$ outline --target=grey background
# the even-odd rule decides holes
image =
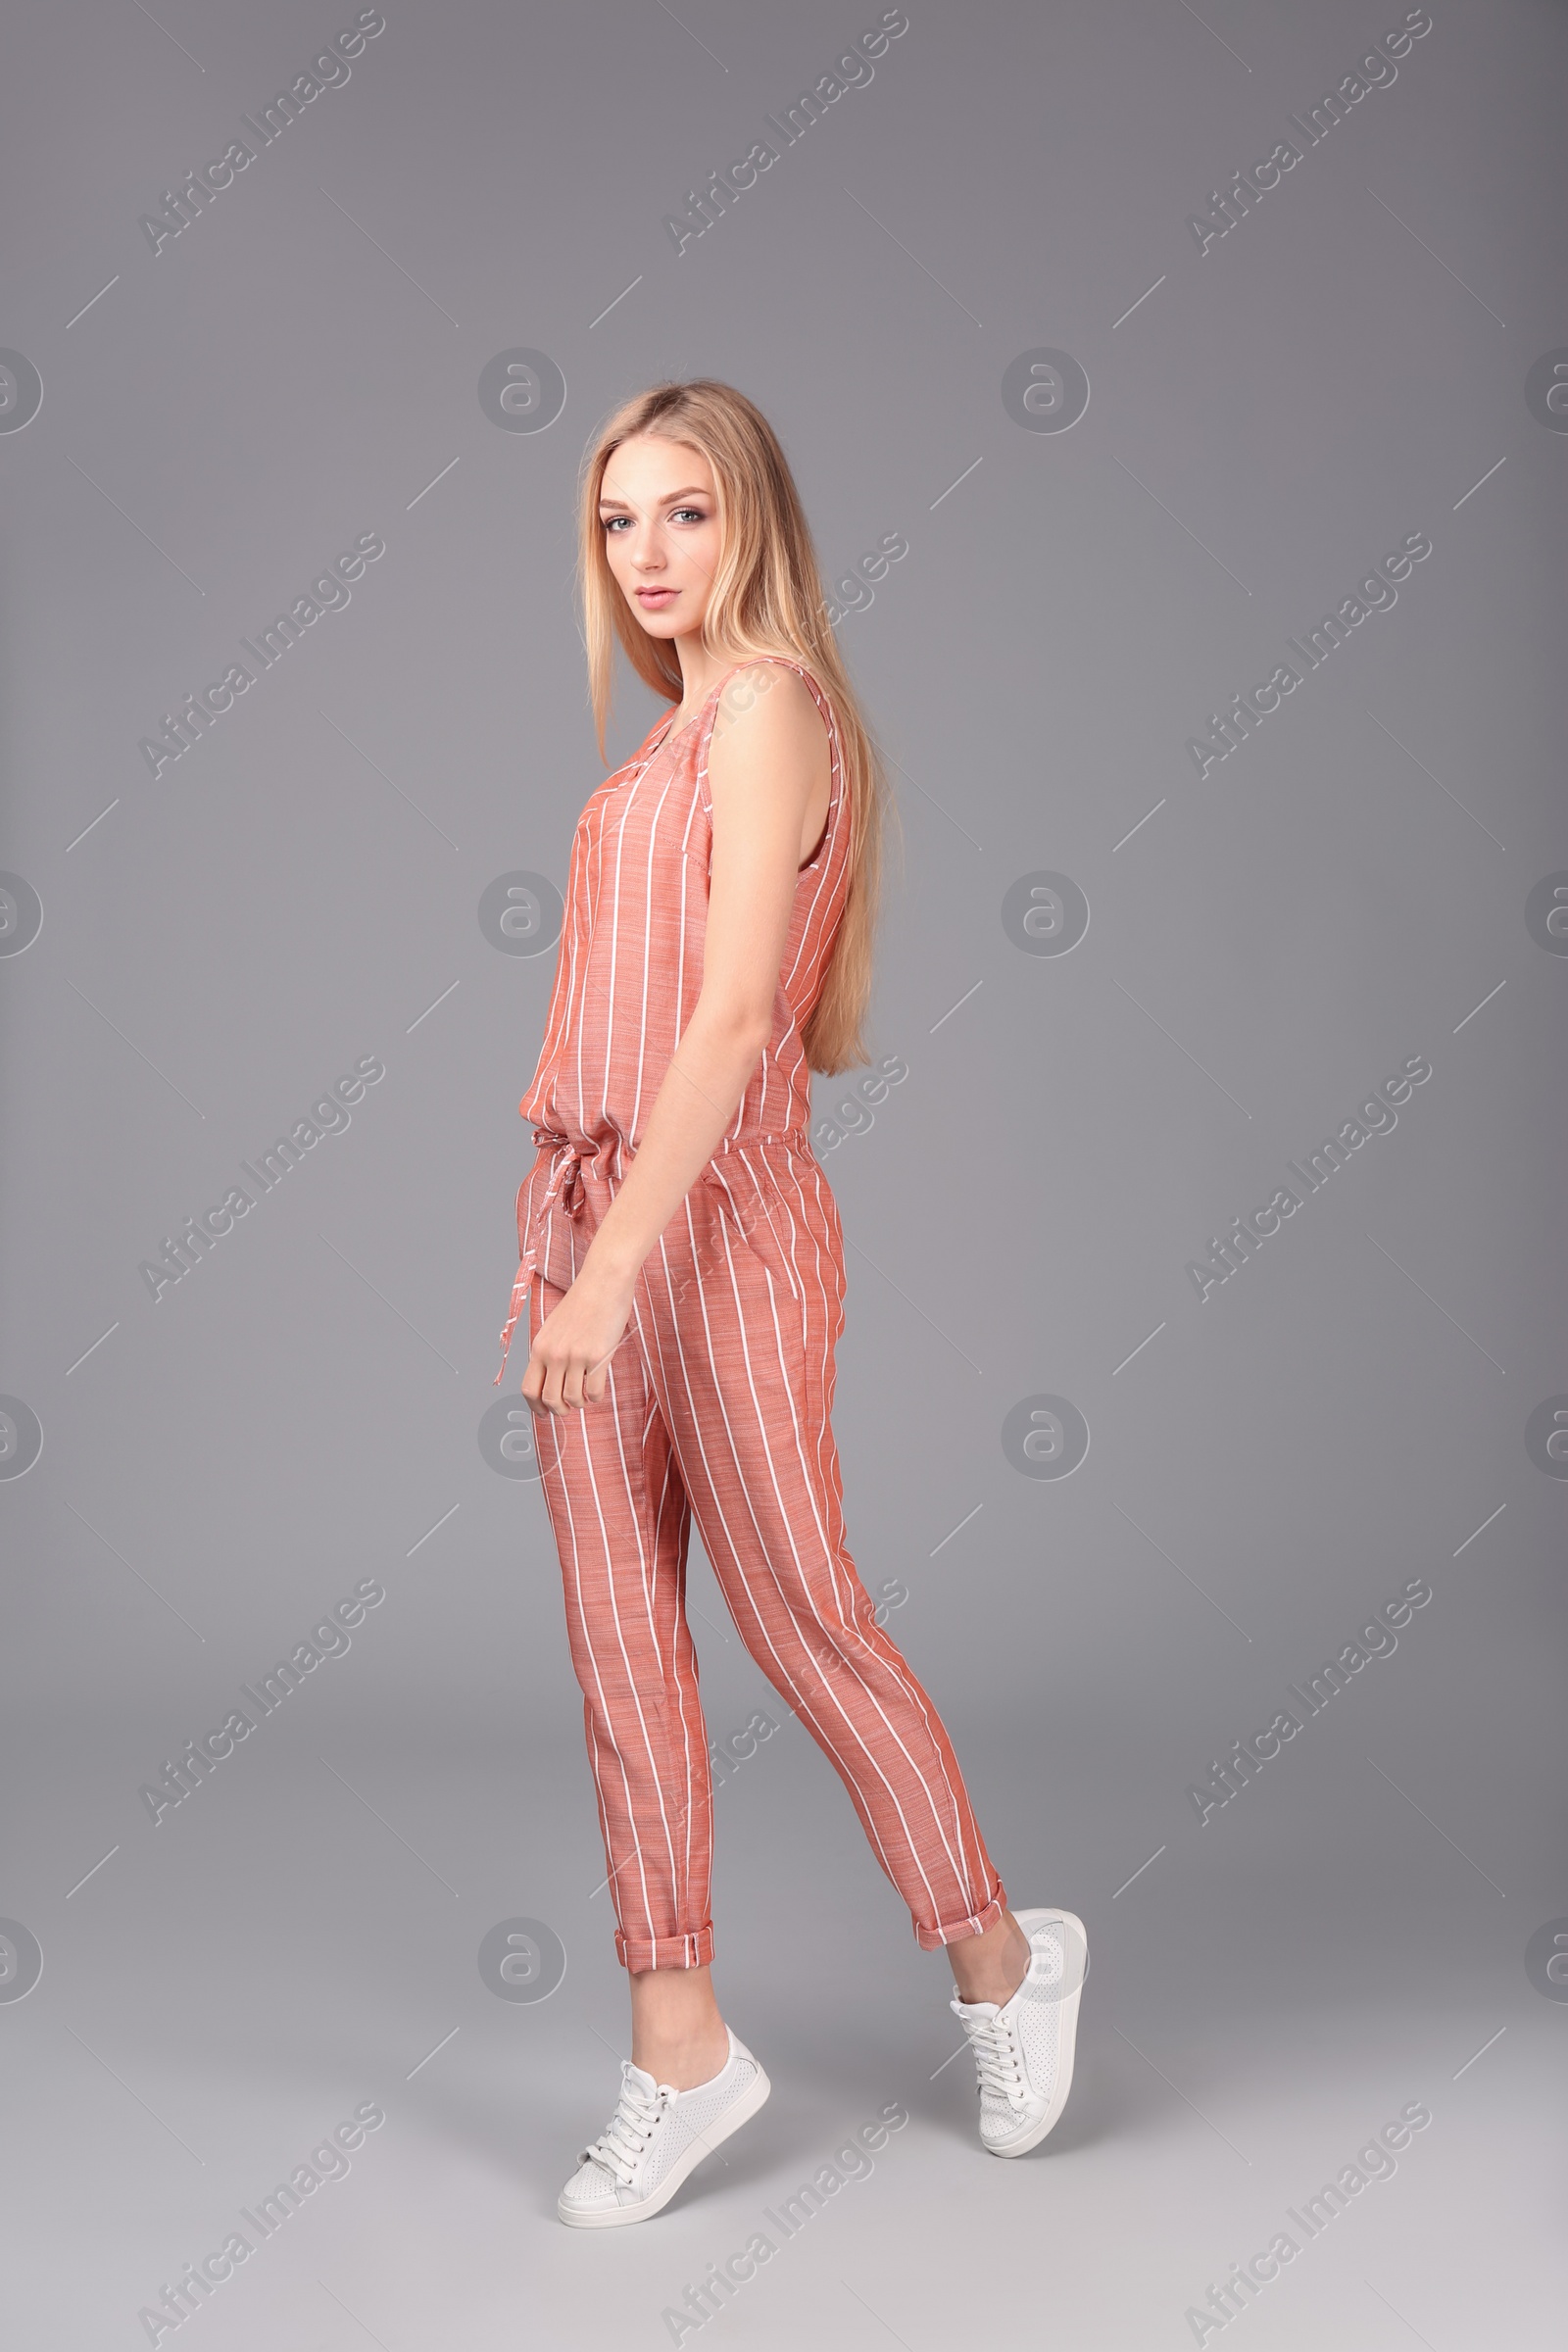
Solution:
[[[1527,1940],[1568,1908],[1552,1797],[1559,1762],[1563,1487],[1525,1451],[1530,1414],[1568,1386],[1559,1247],[1565,964],[1526,932],[1529,890],[1568,864],[1556,709],[1568,443],[1526,406],[1528,368],[1562,344],[1561,7],[1438,0],[1431,33],[1205,255],[1185,223],[1404,15],[1342,2],[931,7],[722,220],[679,255],[662,222],[878,17],[828,5],[520,10],[396,1],[354,69],[155,259],[137,223],[356,13],[162,2],[36,11],[11,28],[0,154],[13,235],[1,339],[41,372],[42,410],[0,445],[7,519],[4,865],[40,895],[42,933],[0,969],[6,1072],[2,1387],[42,1423],[42,1456],[1,1493],[7,1554],[5,1914],[39,1939],[43,1977],[0,2015],[10,2328],[33,2346],[141,2344],[148,2306],[364,2100],[386,2124],[188,2323],[213,2350],[670,2342],[663,2312],[862,2121],[903,2099],[909,2127],[700,2333],[746,2344],[936,2347],[982,2329],[1087,2347],[1193,2342],[1185,2313],[1411,2100],[1432,2125],[1232,2326],[1260,2348],[1526,2342],[1559,2307],[1563,2009],[1526,1975]],[[715,372],[758,399],[786,442],[831,580],[892,531],[909,547],[839,636],[895,768],[909,854],[889,878],[873,1033],[909,1073],[824,1161],[851,1246],[837,1419],[855,1555],[948,1721],[1011,1899],[1078,1910],[1093,1949],[1072,2107],[1035,2157],[984,2158],[941,1958],[921,1954],[831,1772],[791,1719],[719,1790],[715,1983],[777,2085],[761,2118],[646,2228],[584,2239],[555,2221],[558,2185],[609,2112],[627,2032],[553,1548],[537,1484],[498,1476],[478,1445],[515,1256],[512,1213],[553,957],[498,954],[475,911],[498,874],[554,878],[598,766],[570,590],[575,466],[600,416],[649,380]],[[363,1054],[387,1074],[279,1190],[154,1305],[137,1266]],[[1185,1265],[1410,1054],[1434,1067],[1399,1117],[1201,1304]],[[137,1791],[365,1577],[387,1595],[336,1657],[155,1829]],[[1185,740],[1413,531],[1434,553],[1241,750],[1200,781]],[[178,763],[150,778],[137,742],[366,531],[387,554]],[[1414,1576],[1434,1600],[1234,1802],[1200,1827],[1187,1788]],[[709,1727],[722,1740],[773,1698],[693,1565]],[[1002,404],[1004,369],[1042,346],[1071,353],[1092,393],[1070,432],[1024,431]],[[562,368],[567,404],[545,432],[500,431],[478,403],[480,369],[519,346]],[[1023,954],[1001,922],[1008,889],[1042,869],[1071,876],[1092,917],[1069,956]],[[475,1955],[514,1917],[547,1922],[567,1959],[548,2001],[495,1998]],[[1001,1431],[1037,1395],[1070,1399],[1091,1443],[1068,1479],[1020,1476]],[[635,681],[618,697],[612,761],[657,714]]]

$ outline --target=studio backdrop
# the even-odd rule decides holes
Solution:
[[[1568,2024],[1568,1880],[1551,1801],[1559,1784],[1568,1395],[1562,1216],[1568,856],[1560,694],[1568,447],[1561,126],[1568,22],[1547,0],[1265,0],[587,5],[69,0],[12,24],[0,115],[10,237],[0,338],[0,476],[6,518],[0,998],[5,1075],[0,1449],[7,1787],[0,1926],[8,2338],[55,2348],[744,2344],[936,2347],[986,2335],[1086,2347],[1524,2345],[1562,2308],[1552,2107]],[[649,2228],[585,2242],[555,2221],[555,2190],[612,2089],[626,2005],[530,1412],[497,1356],[571,831],[601,779],[574,588],[577,467],[604,416],[651,382],[705,375],[742,388],[779,432],[815,534],[829,612],[897,798],[865,1066],[814,1082],[813,1147],[842,1210],[850,1278],[835,1415],[857,1568],[949,1725],[1010,1899],[1075,1910],[1092,1948],[1072,2110],[1037,2155],[1002,2171],[981,2154],[942,1960],[920,1952],[831,1771],[745,1651],[695,1544],[690,1597],[716,1785],[715,1984],[776,2083],[766,2114]],[[662,708],[621,668],[606,764],[627,759]]]

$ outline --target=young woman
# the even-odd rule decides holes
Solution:
[[[520,1260],[501,1355],[531,1291],[524,1395],[533,1413],[616,1919],[615,1949],[631,1984],[632,2042],[614,2114],[560,2195],[561,2219],[577,2227],[628,2225],[662,2208],[700,2159],[762,2105],[768,2077],[721,2017],[710,1982],[711,1788],[696,1658],[683,1608],[693,1517],[743,1642],[843,1779],[877,1861],[908,1905],[919,1944],[948,1951],[957,2013],[977,2058],[981,2143],[998,2156],[1020,2155],[1052,2130],[1070,2086],[1084,1946],[1081,1923],[1057,1909],[1009,1910],[937,1709],[875,1616],[846,1542],[831,1411],[845,1283],[839,1211],[810,1147],[810,1075],[860,1064],[886,786],[824,611],[812,542],[781,445],[755,405],[725,383],[659,384],[620,408],[588,453],[582,478],[581,579],[591,687],[602,758],[614,638],[640,677],[676,706],[587,802],[571,849],[564,919],[541,1059],[521,1108],[540,1150],[516,1199]]]

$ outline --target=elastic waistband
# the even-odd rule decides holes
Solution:
[[[535,1123],[531,1132],[536,1147],[576,1162],[580,1168],[595,1175],[619,1177],[624,1171],[623,1162],[628,1155],[625,1140],[617,1135],[609,1138],[579,1139]],[[776,1148],[796,1152],[809,1152],[809,1131],[804,1127],[722,1139],[710,1156],[716,1159],[754,1150]]]

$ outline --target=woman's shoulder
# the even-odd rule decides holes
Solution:
[[[837,724],[832,700],[807,659],[800,655],[779,653],[749,656],[734,665],[721,682],[715,701],[714,738],[723,733],[723,718],[752,710],[770,697],[776,723],[786,732],[814,710],[831,734]]]

